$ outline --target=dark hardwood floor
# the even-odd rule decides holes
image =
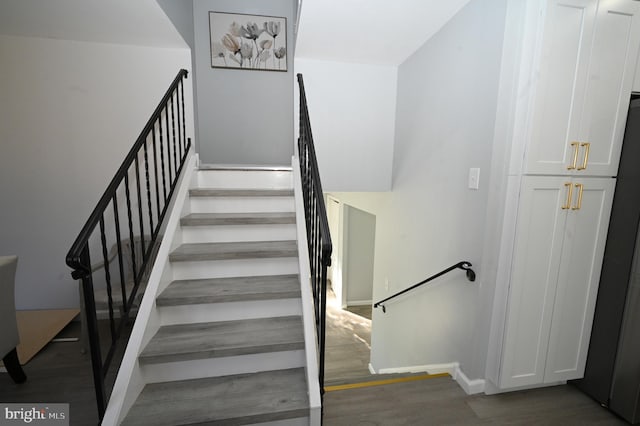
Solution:
[[[51,342],[23,367],[28,379],[24,384],[15,384],[9,377],[8,373],[0,373],[0,403],[70,403],[70,425],[86,426],[98,424],[97,408],[93,383],[90,355],[82,352],[83,344],[80,340],[76,342]],[[109,390],[113,384],[124,348],[123,343],[114,357],[106,382]],[[81,331],[80,322],[74,321],[67,326],[57,337],[80,337]],[[107,335],[107,321],[99,321],[102,332],[104,353],[106,353]]]

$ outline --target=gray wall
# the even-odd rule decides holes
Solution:
[[[197,126],[198,148],[201,162],[211,164],[235,164],[290,165],[294,146],[293,135],[293,25],[295,21],[295,3],[290,0],[198,0],[193,3],[195,42],[195,83],[197,110]],[[211,68],[209,24],[209,11],[287,17],[287,72],[240,70]]]
[[[190,48],[194,49],[194,25],[193,0],[182,0],[178,1],[174,0],[156,0],[159,5]]]
[[[461,260],[471,261],[478,270],[478,281],[472,284],[458,271],[387,305],[387,314],[374,310],[371,362],[374,368],[379,369],[426,365],[459,361],[463,370],[473,363],[475,324],[483,276],[478,267],[482,259],[488,192],[487,178],[490,169],[506,8],[506,0],[472,0],[439,32],[399,67],[392,193],[385,215],[376,213],[378,221],[377,247],[386,247],[382,263],[376,266],[374,281],[374,300],[378,300],[409,286]],[[468,170],[477,166],[481,169],[480,190],[467,189]]]

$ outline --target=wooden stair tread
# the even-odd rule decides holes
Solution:
[[[209,424],[249,424],[305,417],[309,415],[309,403],[307,394],[305,373],[303,368],[288,369],[210,378],[147,384],[122,424],[126,426],[146,425]]]
[[[172,252],[169,257],[171,262],[182,261],[226,260],[241,259],[266,258],[298,257],[296,240],[285,240],[283,241],[230,242],[222,243],[190,243],[181,245]]]
[[[193,188],[189,190],[189,195],[193,197],[292,197],[294,194],[293,189],[232,189],[210,188]]]
[[[293,298],[301,298],[299,279],[298,275],[275,275],[271,276],[260,276],[202,279],[174,281],[164,290],[156,300],[157,306],[172,306],[192,304],[215,303]]]
[[[295,212],[277,212],[273,213],[193,213],[181,218],[181,226],[197,226],[220,225],[255,225],[264,224],[295,224]]]
[[[256,319],[173,325],[161,327],[139,356],[140,363],[157,363],[232,356],[271,352],[277,352],[304,349],[304,340],[302,320],[301,316],[288,316]]]

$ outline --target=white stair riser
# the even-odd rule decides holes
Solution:
[[[302,311],[301,300],[299,299],[281,299],[254,301],[230,302],[224,303],[193,305],[163,306],[158,308],[161,324],[162,326],[179,324],[213,322],[289,316],[302,316]]]
[[[297,258],[289,257],[291,258],[274,258],[230,260],[182,262],[172,262],[173,280],[213,278],[247,276],[299,274],[298,262]]]
[[[241,188],[270,189],[288,189],[293,187],[292,178],[292,172],[288,171],[248,171],[226,170],[198,170],[197,180],[199,187],[220,188],[232,188],[237,189]]]
[[[283,196],[274,196],[272,197],[266,196],[264,197],[190,197],[191,209],[191,213],[228,213],[263,212],[294,212],[294,201],[293,197]]]
[[[206,359],[142,365],[141,369],[147,383],[163,382],[222,376],[303,367],[305,363],[304,349],[290,351],[276,352]]]
[[[266,225],[223,225],[201,226],[183,226],[182,231],[183,243],[228,242],[263,241],[272,241],[295,240],[297,236],[295,224],[278,224]]]

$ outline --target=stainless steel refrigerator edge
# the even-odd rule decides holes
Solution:
[[[577,387],[632,424],[640,424],[640,226],[640,94],[633,93],[625,133],[603,263],[589,350],[584,378],[573,382]]]

